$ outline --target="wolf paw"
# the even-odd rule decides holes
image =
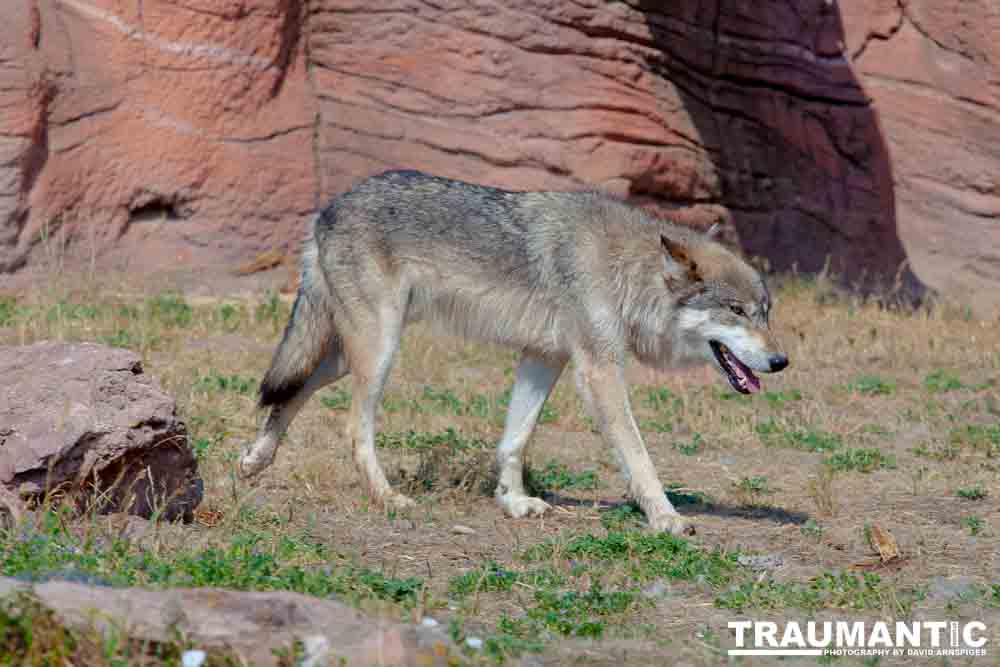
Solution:
[[[273,453],[269,456],[254,451],[250,449],[241,457],[238,463],[238,473],[240,478],[244,479],[248,479],[257,475],[272,463],[274,458]]]
[[[538,498],[531,497],[524,495],[508,495],[498,496],[498,502],[505,513],[514,518],[521,518],[527,516],[541,516],[551,508],[549,504]]]
[[[678,514],[670,513],[665,513],[649,517],[649,528],[655,532],[668,532],[673,535],[678,537],[691,535],[695,534],[695,528],[691,523]]]

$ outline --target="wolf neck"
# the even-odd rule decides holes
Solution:
[[[664,280],[662,255],[658,243],[644,239],[625,243],[621,253],[612,260],[612,273],[621,317],[626,329],[631,350],[642,363],[657,367],[667,367],[673,362],[673,343],[678,295],[669,289]]]

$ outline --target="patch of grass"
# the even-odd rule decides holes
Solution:
[[[870,473],[877,469],[894,469],[896,465],[895,456],[884,454],[879,450],[872,448],[857,448],[834,453],[825,460],[826,465],[837,471],[846,472],[855,471],[865,473]]]
[[[197,377],[192,385],[194,390],[203,393],[233,393],[241,395],[248,395],[254,393],[260,382],[254,378],[244,377],[237,374],[229,375],[223,375],[213,369],[208,374]]]
[[[538,590],[535,594],[535,604],[528,610],[527,617],[546,629],[565,637],[580,637],[594,639],[601,639],[606,631],[605,617],[622,615],[629,611],[643,599],[636,590],[620,590],[606,591],[599,582],[593,582],[588,590],[581,592],[574,590],[555,591],[547,589]]]
[[[633,502],[629,502],[602,511],[600,516],[602,525],[607,531],[623,531],[641,526],[644,520],[644,517],[639,505]]]
[[[948,370],[937,370],[924,377],[923,385],[927,391],[934,394],[947,392],[965,388],[965,386],[957,374]]]
[[[269,292],[266,299],[257,306],[254,311],[254,319],[258,324],[267,323],[276,327],[280,327],[286,322],[290,315],[290,310],[276,292]]]
[[[112,334],[99,336],[98,341],[111,347],[130,348],[135,348],[139,346],[139,339],[126,329],[119,328]]]
[[[49,308],[46,317],[49,322],[54,322],[62,320],[94,320],[101,316],[102,312],[102,308],[91,304],[83,304],[64,301],[60,301],[53,306]]]
[[[543,468],[538,469],[527,467],[525,473],[525,483],[530,495],[538,496],[557,491],[572,489],[587,490],[593,490],[601,486],[594,470],[588,470],[577,473],[570,471],[567,466],[554,460],[549,460]]]
[[[825,532],[825,528],[813,519],[809,519],[800,529],[802,535],[818,541],[822,538]]]
[[[191,438],[191,447],[197,459],[202,460],[206,458],[213,450],[217,450],[223,441],[225,436],[221,433],[208,437]]]
[[[397,579],[373,570],[340,563],[329,555],[322,544],[304,542],[286,536],[269,540],[262,533],[236,533],[226,545],[193,550],[178,550],[164,555],[138,549],[125,540],[97,540],[76,536],[66,528],[66,521],[58,511],[43,515],[38,528],[4,533],[0,539],[0,574],[30,580],[67,579],[118,586],[175,587],[220,587],[241,590],[286,590],[323,597],[338,594],[352,599],[377,598],[408,606],[415,604],[423,583],[417,578]]]
[[[423,492],[446,489],[456,489],[486,493],[492,492],[496,479],[493,469],[493,446],[482,439],[462,436],[454,428],[449,428],[438,434],[411,431],[401,432],[380,432],[376,434],[376,445],[380,447],[409,450],[418,454],[419,458],[415,471],[400,469],[398,474],[399,482],[405,492]]]
[[[693,456],[699,453],[702,448],[702,437],[700,433],[695,433],[691,441],[687,442],[675,443],[674,446],[680,453],[686,456]]]
[[[350,392],[341,387],[337,387],[320,397],[321,403],[326,407],[333,410],[347,410],[350,408],[352,397]]]
[[[843,444],[841,436],[837,434],[811,428],[788,428],[773,418],[759,422],[755,427],[755,431],[765,445],[774,446],[784,446],[816,453],[833,451],[841,448]]]
[[[706,552],[681,539],[665,533],[650,534],[632,531],[612,531],[602,536],[587,534],[579,535],[563,543],[547,541],[526,550],[521,557],[528,562],[546,561],[556,557],[564,559],[593,561],[607,563],[613,562],[624,566],[628,576],[640,583],[663,577],[682,580],[701,578],[707,582],[719,585],[730,580],[737,568],[735,556],[721,551]]]
[[[749,477],[743,477],[739,481],[733,482],[733,487],[742,504],[753,507],[762,505],[764,496],[773,494],[774,490],[765,476],[753,476]]]
[[[14,325],[17,314],[17,301],[15,297],[9,296],[0,296],[0,327],[6,327]]]
[[[961,450],[957,445],[951,444],[944,444],[932,447],[927,443],[922,443],[916,446],[912,451],[914,455],[940,461],[951,461],[957,459],[960,454]]]
[[[491,444],[480,438],[463,436],[456,429],[449,427],[445,431],[438,433],[421,432],[410,430],[403,432],[377,432],[376,437],[376,446],[391,449],[406,449],[416,451],[425,451],[437,448],[443,448],[453,452],[472,450],[482,450],[491,448]]]
[[[888,382],[875,375],[861,375],[852,382],[847,385],[847,389],[851,392],[868,396],[885,396],[892,395],[896,390],[896,383]]]
[[[812,612],[824,609],[875,610],[888,610],[897,614],[909,612],[915,602],[922,598],[923,592],[915,589],[899,590],[873,573],[824,572],[806,582],[776,582],[770,579],[760,580],[750,579],[732,587],[715,598],[715,606],[740,612],[753,608],[775,610],[790,607]]]
[[[967,425],[952,429],[949,434],[950,442],[956,445],[966,445],[985,452],[987,456],[1000,455],[1000,424],[989,424],[987,425]]]
[[[193,320],[194,314],[192,307],[187,303],[183,296],[175,294],[164,294],[148,299],[147,304],[151,319],[163,326],[184,328],[190,326]]]
[[[963,518],[961,523],[969,532],[970,536],[976,536],[984,532],[987,523],[980,517],[975,515],[970,515]]]
[[[668,411],[672,413],[678,413],[683,407],[684,403],[682,398],[667,388],[647,388],[641,399],[641,406],[657,411]]]
[[[673,426],[672,422],[658,419],[645,419],[640,421],[640,428],[643,430],[659,433],[671,433],[673,430]],[[595,428],[590,429],[594,432],[600,432]]]
[[[803,400],[803,395],[801,391],[797,389],[790,389],[779,391],[765,391],[760,394],[759,397],[769,404],[775,407],[780,407],[787,403]]]
[[[968,500],[976,501],[985,499],[988,495],[988,492],[982,484],[978,483],[972,486],[958,488],[956,491],[956,496]]]

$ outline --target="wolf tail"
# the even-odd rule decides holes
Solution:
[[[325,277],[319,268],[315,242],[311,240],[306,243],[303,255],[301,282],[283,337],[273,356],[271,364],[261,384],[258,406],[264,407],[285,403],[298,393],[324,359],[340,350],[341,340],[334,323],[330,292]]]

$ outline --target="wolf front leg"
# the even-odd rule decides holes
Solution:
[[[667,498],[645,446],[631,411],[627,388],[620,363],[597,361],[589,355],[579,355],[575,360],[577,386],[583,400],[599,425],[605,439],[615,452],[631,496],[641,507],[652,529],[679,535],[693,533],[693,528],[675,509]]]
[[[565,361],[544,360],[526,354],[517,370],[504,432],[497,453],[499,479],[495,494],[496,500],[507,515],[518,518],[528,515],[541,515],[551,507],[539,498],[529,497],[525,491],[523,481],[523,452],[530,438],[542,408],[565,365]]]

